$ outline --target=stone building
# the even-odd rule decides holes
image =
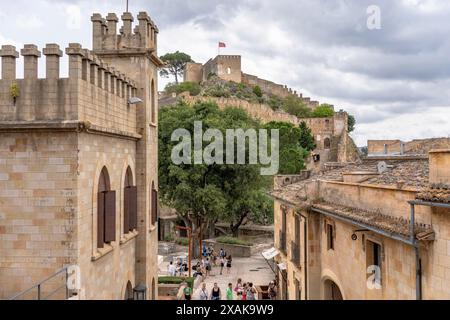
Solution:
[[[275,200],[275,243],[280,252],[276,259],[279,265],[279,281],[281,298],[294,300],[315,299],[337,300],[382,299],[450,299],[450,149],[431,150],[427,155],[406,155],[369,157],[357,163],[328,164],[325,171],[315,174],[306,172],[299,176],[276,177],[275,189],[271,194]]]
[[[2,71],[0,86],[0,298],[8,298],[25,290],[69,266],[74,273],[67,274],[67,269],[63,274],[75,280],[69,289],[63,283],[48,282],[40,286],[40,299],[45,298],[62,285],[71,292],[57,292],[48,298],[67,298],[66,294],[76,295],[75,299],[127,299],[133,296],[133,288],[141,284],[147,288],[147,298],[155,299],[157,295],[157,192],[158,188],[157,165],[157,73],[162,64],[157,55],[157,39],[158,29],[146,12],[140,12],[137,18],[138,22],[133,30],[133,17],[129,12],[122,15],[123,26],[118,33],[118,17],[111,12],[105,19],[99,14],[92,15],[93,31],[93,51],[85,49],[73,42],[65,51],[69,59],[69,78],[60,78],[60,58],[64,55],[57,44],[48,44],[43,50],[46,60],[46,77],[39,80],[37,66],[41,53],[35,45],[25,45],[21,53],[24,57],[24,79],[16,79],[16,60],[20,55],[13,46],[4,45],[1,49]],[[37,299],[38,289],[34,288],[19,299]]]
[[[208,80],[211,75],[216,75],[221,79],[227,81],[232,81],[238,83],[243,83],[253,87],[254,86],[259,86],[264,92],[284,98],[291,96],[295,96],[303,101],[308,108],[313,109],[319,106],[319,101],[312,101],[311,98],[305,97],[301,94],[285,85],[277,84],[271,81],[263,79],[253,75],[247,74],[242,71],[242,57],[238,55],[219,55],[214,58],[209,60],[204,65],[200,63],[187,63],[184,72],[184,81],[200,83]]]

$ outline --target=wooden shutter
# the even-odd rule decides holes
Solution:
[[[103,248],[104,246],[104,229],[105,209],[104,211],[105,205],[105,193],[102,192],[98,194],[97,207],[97,217],[98,215],[97,224],[97,247],[99,248]]]
[[[131,220],[130,211],[130,187],[126,187],[124,190],[124,209],[123,230],[124,234],[126,234],[130,231],[131,227],[130,224]]]
[[[158,194],[157,190],[153,189],[152,192],[152,224],[155,225],[157,221],[158,217]]]
[[[138,220],[137,213],[137,187],[130,187],[129,190],[129,231],[133,231],[133,230],[137,229],[137,218]]]
[[[110,191],[105,194],[105,243],[109,243],[116,240],[116,191]]]

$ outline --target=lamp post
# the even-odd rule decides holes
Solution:
[[[184,230],[188,231],[188,241],[189,239],[188,248],[188,264],[189,277],[191,277],[192,259],[191,249],[192,235],[192,228],[188,227],[177,226],[176,229],[179,230]]]

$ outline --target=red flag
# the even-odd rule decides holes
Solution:
[[[219,48],[226,48],[226,44],[223,42],[219,42]]]

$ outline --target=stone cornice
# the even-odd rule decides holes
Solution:
[[[125,139],[134,140],[136,141],[142,139],[142,135],[132,132],[127,132],[115,129],[94,125],[86,121],[5,121],[0,121],[0,132],[12,132],[35,131],[39,131],[50,132],[54,131],[67,132],[85,132],[91,134],[103,135]]]

